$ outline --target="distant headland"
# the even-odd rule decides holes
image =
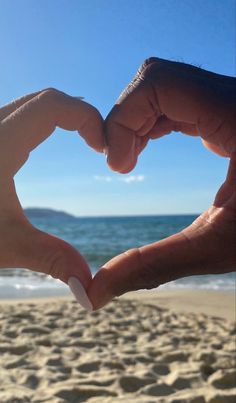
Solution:
[[[52,218],[59,219],[72,219],[77,218],[71,214],[67,213],[63,211],[56,210],[48,208],[25,208],[24,211],[25,214],[28,219],[43,219],[41,218],[50,219],[54,219]]]

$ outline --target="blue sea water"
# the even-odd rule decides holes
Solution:
[[[44,216],[39,217],[31,217],[31,222],[40,229],[63,239],[78,249],[88,262],[94,275],[103,264],[116,255],[128,249],[150,243],[164,238],[179,231],[194,221],[196,215],[157,216],[107,217],[79,218],[70,216],[66,217]],[[32,272],[28,270],[18,269],[5,269],[0,271],[0,298],[38,297],[52,295],[65,295],[69,293],[68,287],[59,281],[42,274]],[[235,273],[210,276],[200,276],[188,277],[171,282],[158,289],[175,288],[206,289],[232,291],[235,289]]]

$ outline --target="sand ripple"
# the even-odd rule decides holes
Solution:
[[[139,402],[192,403],[236,403],[235,337],[235,325],[221,318],[189,313],[177,314],[167,309],[141,302],[120,299],[113,302],[107,308],[91,314],[84,311],[75,302],[54,300],[49,303],[28,303],[8,304],[0,306],[0,403],[38,403],[42,402],[55,403],[72,402],[107,403],[120,402],[135,403]]]

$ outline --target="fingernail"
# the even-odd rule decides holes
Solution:
[[[92,310],[93,312],[93,307],[88,297],[84,288],[78,278],[72,277],[70,277],[68,281],[68,286],[69,286],[77,301],[83,308],[91,312]]]
[[[83,100],[85,98],[81,96],[76,96],[78,97],[73,97],[79,100]]]

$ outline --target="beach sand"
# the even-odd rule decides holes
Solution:
[[[111,403],[115,402],[132,403],[186,402],[193,403],[236,403],[235,339],[236,335],[234,294],[230,293],[203,291],[153,291],[132,293],[115,300],[102,310],[92,313],[85,312],[72,298],[55,298],[28,300],[0,301],[0,403],[50,402],[57,403],[68,402]]]

